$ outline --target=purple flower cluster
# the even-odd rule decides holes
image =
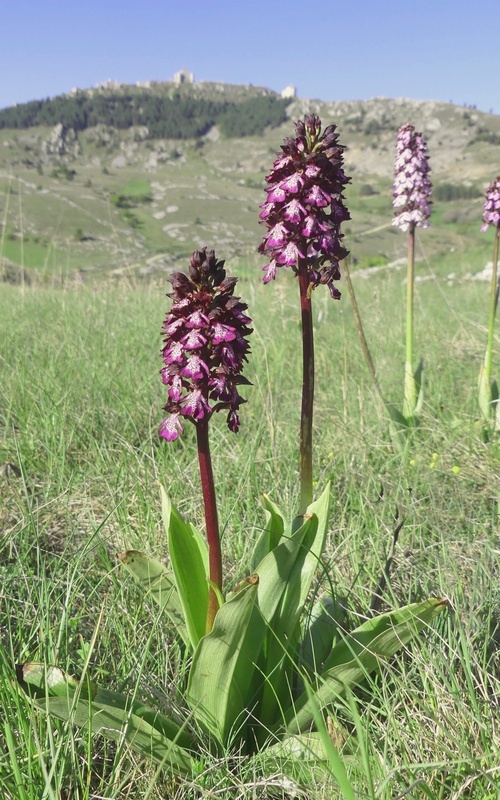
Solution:
[[[263,269],[266,283],[275,278],[277,267],[290,266],[297,276],[300,263],[306,266],[310,285],[313,289],[320,284],[327,284],[333,298],[340,298],[340,293],[332,282],[340,279],[339,262],[349,253],[341,244],[340,224],[351,217],[344,204],[342,192],[349,181],[342,169],[344,146],[339,144],[335,125],[330,125],[321,133],[321,119],[315,115],[307,115],[295,124],[296,137],[284,139],[281,153],[274,163],[272,171],[266,178],[268,199],[261,207],[260,220],[269,228],[259,248],[260,252],[270,257],[270,261]]]
[[[245,313],[248,306],[233,294],[237,278],[225,276],[224,261],[217,261],[214,251],[206,248],[193,252],[189,268],[189,277],[178,271],[169,278],[174,290],[167,296],[173,299],[172,307],[164,323],[163,330],[165,336],[162,354],[164,365],[161,371],[163,382],[168,388],[168,399],[164,409],[170,415],[160,424],[159,435],[168,441],[176,440],[183,431],[182,417],[191,419],[195,423],[222,409],[228,409],[227,424],[232,431],[237,432],[239,425],[237,410],[244,401],[236,387],[250,382],[240,373],[250,348],[247,338],[252,331],[247,325],[252,321]]]
[[[417,133],[413,125],[404,125],[399,130],[397,140],[397,150],[394,173],[393,204],[396,213],[391,223],[406,232],[412,223],[416,226],[423,227],[429,227],[431,184],[429,177],[430,168],[428,161],[426,144],[421,133]]]
[[[490,225],[499,226],[500,224],[500,174],[491,183],[486,191],[483,215],[483,224],[481,227],[481,232],[485,232]]]

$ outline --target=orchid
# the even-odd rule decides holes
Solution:
[[[488,422],[492,420],[494,429],[500,428],[500,413],[499,390],[496,381],[491,380],[495,320],[499,294],[498,275],[498,258],[500,234],[500,174],[489,185],[486,192],[483,213],[483,223],[481,227],[481,232],[486,232],[492,225],[495,231],[490,289],[490,296],[488,330],[488,334],[485,358],[480,370],[478,385],[479,390],[478,395],[479,407],[484,420]]]
[[[312,500],[312,432],[314,393],[314,351],[311,292],[320,285],[327,285],[333,299],[340,299],[340,292],[335,283],[341,278],[339,262],[348,254],[342,243],[341,223],[350,218],[342,193],[350,180],[343,171],[343,158],[344,146],[339,143],[335,125],[327,126],[323,132],[320,118],[316,115],[307,115],[295,124],[296,137],[284,139],[281,153],[276,159],[268,176],[267,200],[262,205],[260,220],[269,229],[258,250],[270,258],[269,263],[263,267],[265,284],[275,279],[278,267],[288,266],[299,279],[302,331],[303,367],[302,404],[300,439],[300,508],[303,513]]]
[[[429,176],[430,169],[428,161],[426,144],[421,133],[416,132],[413,125],[403,125],[398,131],[394,172],[393,203],[395,215],[391,223],[403,231],[408,231],[407,303],[406,310],[406,350],[403,415],[406,424],[412,424],[421,408],[423,400],[422,379],[422,361],[414,373],[413,366],[413,310],[414,276],[415,227],[429,227],[431,187]]]
[[[296,136],[285,139],[281,154],[276,158],[272,170],[266,178],[268,185],[266,202],[261,205],[260,220],[269,229],[258,251],[270,257],[270,262],[262,268],[265,273],[264,282],[275,279],[276,267],[289,266],[298,277],[304,271],[310,291],[321,284],[327,285],[333,298],[340,299],[340,293],[334,282],[340,279],[339,263],[348,253],[342,244],[341,223],[350,218],[342,193],[350,180],[343,172],[343,147],[338,140],[339,136],[334,125],[327,126],[323,132],[320,118],[315,115],[307,115],[295,124]]]
[[[426,144],[421,133],[416,132],[413,125],[404,125],[399,130],[397,140],[397,153],[395,161],[393,196],[393,205],[395,212],[392,224],[404,231],[410,230],[412,226],[429,228],[431,185],[429,175],[430,169],[428,161]]]
[[[491,183],[488,187],[486,192],[483,213],[483,223],[481,227],[481,232],[486,232],[491,224],[492,225],[497,227],[500,223],[500,175],[498,175]]]

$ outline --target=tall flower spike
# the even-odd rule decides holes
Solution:
[[[230,430],[237,432],[239,425],[238,408],[244,401],[238,391],[238,386],[250,383],[241,373],[250,348],[247,338],[252,331],[248,326],[252,319],[246,315],[247,305],[233,294],[237,278],[226,277],[223,261],[217,261],[213,250],[204,248],[193,253],[189,268],[189,277],[180,272],[173,273],[170,279],[173,290],[168,296],[174,301],[162,328],[165,336],[162,354],[164,365],[161,371],[163,382],[168,388],[168,398],[164,410],[170,415],[160,424],[159,435],[168,441],[176,440],[183,431],[182,418],[196,422],[209,419],[214,411],[228,410],[227,421]]]
[[[483,214],[483,224],[481,227],[481,232],[485,232],[490,225],[498,226],[500,223],[500,174],[491,183],[486,191]]]
[[[310,289],[322,284],[328,285],[332,297],[339,299],[340,293],[333,283],[340,278],[339,262],[349,253],[342,245],[341,223],[351,217],[344,204],[343,190],[350,179],[343,173],[343,145],[339,144],[335,125],[328,126],[322,133],[320,117],[314,115],[307,115],[295,124],[296,137],[284,139],[282,152],[275,161],[271,173],[266,177],[268,198],[261,208],[260,220],[269,229],[258,250],[269,257],[270,261],[263,269],[266,283],[275,278],[277,267],[288,266],[298,275],[300,260],[305,260]]]
[[[399,130],[397,140],[397,150],[395,162],[393,196],[394,217],[391,223],[406,232],[412,223],[419,227],[429,227],[430,208],[431,202],[430,198],[432,187],[429,177],[430,168],[428,163],[427,148],[421,133],[417,133],[413,125],[404,125]]]

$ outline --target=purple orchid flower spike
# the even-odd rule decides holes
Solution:
[[[413,304],[415,248],[415,227],[429,227],[432,186],[429,177],[430,168],[428,163],[427,148],[421,133],[416,132],[414,126],[409,124],[400,127],[397,138],[393,194],[394,217],[391,224],[408,233],[407,300],[406,311],[406,351],[403,414],[408,424],[413,424],[422,397],[420,371],[413,372]]]
[[[500,174],[490,184],[486,192],[483,212],[481,232],[486,232],[491,225],[495,229],[490,292],[488,335],[486,351],[484,363],[481,368],[479,379],[479,404],[482,415],[488,423],[493,417],[495,429],[500,429],[500,408],[496,386],[491,381],[492,370],[495,320],[499,295],[498,262],[500,239]]]
[[[266,283],[274,279],[278,267],[289,266],[298,276],[301,264],[307,271],[308,283],[312,289],[321,284],[326,284],[335,300],[341,296],[334,282],[340,279],[339,262],[349,253],[342,245],[341,223],[351,217],[344,204],[343,190],[350,180],[343,172],[343,146],[339,143],[335,125],[330,125],[322,132],[321,119],[315,115],[308,115],[295,124],[296,137],[285,139],[281,153],[275,161],[271,173],[266,177],[268,198],[261,208],[260,220],[269,229],[258,250],[269,257],[270,261],[263,269]]]
[[[270,173],[267,177],[267,201],[261,205],[260,220],[268,229],[258,250],[269,258],[269,262],[263,267],[265,284],[275,279],[277,269],[284,266],[290,267],[299,280],[302,330],[303,371],[300,434],[300,514],[304,513],[312,500],[313,473],[312,464],[312,430],[314,395],[314,350],[311,293],[320,284],[327,285],[333,299],[340,299],[340,293],[335,283],[341,278],[339,262],[349,254],[342,244],[341,223],[350,218],[342,193],[350,180],[343,171],[343,145],[339,144],[335,126],[331,125],[322,130],[321,119],[316,115],[307,115],[295,124],[295,138],[286,138]]]
[[[394,173],[393,204],[395,214],[392,224],[404,231],[409,230],[410,226],[429,227],[430,208],[431,202],[430,198],[432,187],[429,177],[430,168],[428,163],[427,148],[421,133],[416,132],[413,125],[404,125],[399,130],[397,140],[397,148]]]
[[[228,410],[227,422],[230,429],[236,433],[239,425],[238,408],[244,401],[238,391],[238,386],[249,383],[241,372],[249,350],[247,338],[252,330],[247,326],[252,320],[246,315],[247,305],[233,294],[237,278],[226,277],[223,261],[217,261],[214,252],[204,248],[193,253],[189,270],[189,278],[182,273],[173,273],[170,279],[174,290],[168,295],[173,301],[172,307],[164,323],[165,342],[162,352],[164,363],[161,373],[164,384],[168,387],[168,399],[164,409],[170,414],[160,425],[159,435],[168,441],[176,440],[183,431],[182,419],[188,419],[196,423],[210,418],[214,411]]]
[[[500,175],[498,175],[491,183],[486,191],[483,214],[483,223],[481,227],[481,232],[486,232],[491,224],[496,227],[500,224]]]

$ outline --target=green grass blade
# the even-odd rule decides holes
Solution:
[[[362,682],[379,664],[393,655],[417,633],[425,627],[433,618],[447,607],[447,601],[440,599],[432,598],[421,603],[417,603],[381,615],[367,621],[334,647],[326,662],[315,697],[315,701],[321,709],[344,693],[345,687],[352,687]],[[286,715],[287,732],[294,733],[307,729],[313,721],[312,707],[305,691]]]
[[[162,508],[162,514],[169,541],[169,551],[180,601],[183,609],[184,618],[193,650],[205,633],[209,590],[208,577],[208,552],[206,544],[201,536],[191,524],[185,522],[169,499],[165,490],[161,486]]]
[[[314,691],[307,682],[305,688],[315,725],[322,743],[329,765],[330,771],[334,778],[338,784],[343,796],[344,800],[356,800],[354,788],[348,778],[345,766],[332,742],[326,727],[325,723],[315,699]]]
[[[185,643],[189,645],[189,637],[184,620],[182,605],[180,601],[173,572],[169,571],[161,562],[139,551],[131,550],[117,555],[126,570],[138,581],[146,595],[154,600],[171,621],[176,633],[182,638]]]
[[[169,719],[163,714],[121,694],[100,688],[88,681],[80,683],[58,668],[33,662],[16,666],[17,682],[36,707],[58,718],[116,741],[125,740],[133,750],[148,758],[169,764],[177,771],[183,774],[190,774],[195,769],[195,759],[188,751],[192,744],[191,739],[181,726]]]
[[[18,762],[18,758],[16,750],[16,739],[8,720],[5,720],[3,727],[3,734],[5,738],[10,763],[12,770],[12,778],[14,783],[15,795],[19,800],[29,800],[29,796],[25,788],[24,783],[25,782]]]

